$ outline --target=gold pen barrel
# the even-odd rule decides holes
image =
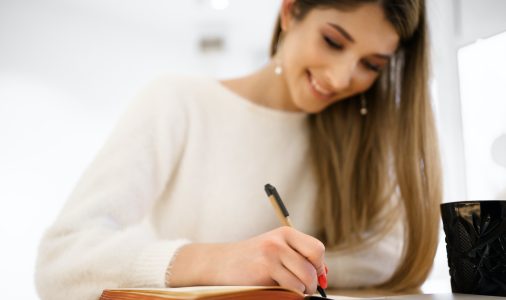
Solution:
[[[270,201],[280,222],[285,226],[293,227],[289,216],[285,217],[274,196],[272,195],[268,197]]]

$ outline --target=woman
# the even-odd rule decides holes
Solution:
[[[313,294],[318,283],[333,288],[373,287],[396,290],[420,287],[431,267],[437,243],[441,189],[439,163],[434,123],[427,88],[427,37],[424,0],[283,0],[272,46],[272,60],[264,67],[249,76],[220,82],[206,78],[162,78],[146,89],[126,113],[106,145],[84,175],[56,222],[47,232],[41,243],[36,276],[40,296],[49,299],[95,299],[104,288],[206,285],[280,285]],[[278,222],[263,191],[263,185],[269,182],[278,187],[297,229],[278,227]]]

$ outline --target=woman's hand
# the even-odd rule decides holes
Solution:
[[[324,261],[325,246],[321,242],[313,237],[300,232],[292,228],[284,226],[252,238],[234,243],[212,244],[190,244],[182,247],[173,260],[171,270],[167,280],[171,287],[180,286],[203,285],[277,285],[301,291],[307,294],[312,294],[316,292],[318,276],[322,275],[326,276]]]

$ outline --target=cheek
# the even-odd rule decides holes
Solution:
[[[297,38],[289,41],[287,39],[286,47],[284,52],[285,60],[285,67],[289,70],[297,73],[301,73],[306,69],[312,67],[316,67],[324,65],[324,60],[322,56],[322,52],[319,46],[318,41],[315,41],[315,37],[307,34],[301,33]]]

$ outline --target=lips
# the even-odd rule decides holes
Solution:
[[[313,94],[314,95],[318,98],[324,100],[330,100],[333,98],[334,94],[333,92],[326,88],[320,83],[315,79],[309,71],[307,71],[308,80],[310,89]]]

